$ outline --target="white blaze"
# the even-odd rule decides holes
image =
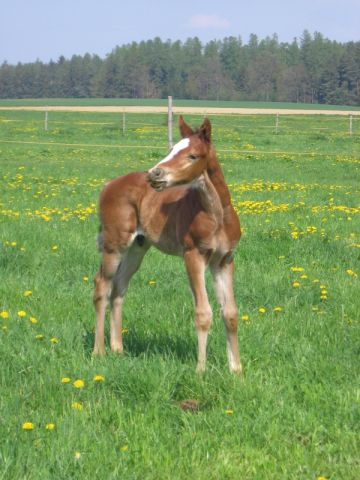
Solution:
[[[162,163],[166,162],[170,160],[182,150],[186,149],[189,145],[190,144],[190,140],[189,138],[185,138],[181,140],[176,144],[174,146],[170,152],[164,159],[159,162],[158,161],[158,165]]]

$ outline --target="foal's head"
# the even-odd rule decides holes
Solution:
[[[187,125],[181,115],[179,118],[179,127],[182,138],[172,149],[169,154],[148,172],[148,180],[152,187],[157,191],[161,191],[166,188],[173,186],[189,184],[201,176],[202,173],[207,167],[209,156],[211,149],[211,125],[209,120],[205,118],[203,123],[199,129],[195,131]]]

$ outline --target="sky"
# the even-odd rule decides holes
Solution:
[[[0,0],[1,23],[0,32],[0,65],[5,61],[11,64],[33,62],[38,59],[43,62],[56,61],[62,55],[69,59],[73,55],[96,54],[103,58],[118,45],[152,39],[157,36],[164,40],[182,40],[196,36],[204,43],[214,39],[222,39],[229,36],[241,37],[244,43],[248,43],[249,35],[254,33],[261,39],[277,33],[280,42],[291,42],[295,37],[300,38],[304,30],[321,32],[326,38],[343,42],[360,40],[360,0],[176,0]]]

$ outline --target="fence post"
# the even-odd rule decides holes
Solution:
[[[169,148],[171,149],[173,146],[173,121],[172,102],[172,96],[168,96],[168,140]]]
[[[123,135],[125,135],[126,127],[126,122],[125,111],[123,111],[122,122],[122,131]]]
[[[45,116],[44,127],[45,131],[48,131],[48,111],[45,112]]]
[[[351,137],[353,132],[352,125],[352,115],[350,115],[349,120],[349,134]]]

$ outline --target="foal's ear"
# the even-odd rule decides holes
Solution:
[[[191,127],[187,125],[182,116],[181,114],[179,117],[179,127],[182,138],[187,138],[194,134],[194,132],[191,128]]]
[[[204,121],[200,128],[199,129],[199,135],[205,142],[210,143],[211,143],[211,124],[208,118],[206,116],[204,120]]]

